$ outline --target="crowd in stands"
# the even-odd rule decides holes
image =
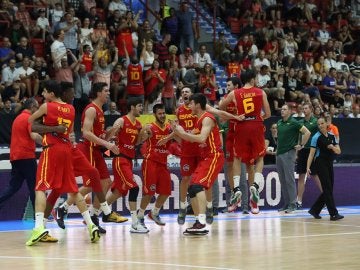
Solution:
[[[279,115],[281,106],[286,102],[292,104],[294,110],[300,108],[302,103],[310,101],[314,105],[315,113],[327,113],[334,117],[360,117],[360,37],[355,18],[352,14],[349,1],[327,1],[303,0],[242,0],[204,1],[211,11],[216,3],[217,15],[230,25],[236,20],[241,25],[238,32],[238,43],[232,47],[223,32],[219,32],[213,51],[204,44],[195,45],[200,33],[196,17],[190,10],[190,3],[181,0],[178,7],[169,7],[164,0],[159,1],[158,15],[161,38],[157,35],[153,25],[140,10],[136,15],[120,0],[99,1],[95,0],[72,0],[58,1],[22,0],[18,1],[0,0],[0,34],[2,38],[0,48],[1,79],[0,90],[1,95],[0,106],[1,113],[15,113],[25,98],[35,96],[40,102],[43,82],[50,78],[73,83],[75,90],[74,106],[79,113],[89,101],[88,93],[93,82],[105,82],[110,86],[111,98],[107,107],[108,114],[126,114],[126,99],[137,95],[144,99],[146,113],[151,112],[154,105],[161,102],[165,104],[167,113],[174,113],[182,87],[189,86],[196,92],[204,92],[211,104],[216,105],[220,98],[213,63],[215,59],[226,68],[223,77],[240,76],[242,71],[251,68],[258,70],[257,85],[266,91],[272,108],[272,115]]]

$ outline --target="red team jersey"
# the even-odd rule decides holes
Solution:
[[[199,134],[202,128],[202,122],[206,116],[210,118],[215,122],[215,124],[205,142],[199,145],[200,150],[202,158],[197,166],[195,171],[191,179],[191,184],[197,184],[202,185],[205,189],[209,189],[213,184],[222,168],[224,163],[224,155],[222,151],[222,147],[219,130],[214,116],[208,112],[204,112],[202,116],[198,120],[195,126],[194,133]]]
[[[199,144],[200,152],[200,156],[203,158],[219,153],[222,153],[222,145],[220,137],[219,129],[215,118],[211,113],[205,112],[204,113],[197,121],[194,128],[194,134],[199,134],[202,128],[202,122],[205,117],[208,117],[215,121],[215,126],[214,126],[205,142],[201,144]]]
[[[102,108],[99,108],[95,103],[91,103],[87,105],[82,114],[81,122],[84,123],[86,109],[93,107],[96,111],[96,116],[94,120],[93,125],[92,131],[96,137],[102,137],[105,132],[105,121],[104,114]],[[85,139],[84,138],[84,142],[86,145],[94,147],[97,146],[96,144]]]
[[[227,65],[226,70],[228,77],[239,77],[240,79],[241,71],[241,67],[239,63],[237,62],[229,62]]]
[[[139,64],[131,64],[131,62],[128,66],[127,73],[127,79],[128,77],[127,86],[127,93],[130,95],[144,95],[144,91],[143,74],[142,66]]]
[[[201,87],[200,91],[206,96],[208,100],[213,101],[217,100],[216,99],[216,93],[215,89],[211,84],[207,82],[208,78],[204,75],[200,75],[199,82],[202,84],[206,83],[205,84],[205,85]],[[212,81],[216,75],[212,75],[211,78]]]
[[[37,173],[36,186],[35,190],[42,190],[55,189],[59,191],[59,193],[72,192],[77,192],[78,188],[75,179],[71,154],[72,156],[72,145],[69,139],[69,132],[62,134],[48,133],[43,136],[43,145],[44,149],[40,157]],[[72,105],[58,102],[49,102],[47,105],[47,113],[43,118],[43,123],[48,126],[54,126],[62,124],[66,125],[69,131],[71,131],[73,126],[75,115],[75,110]]]
[[[253,120],[257,122],[263,122],[263,120],[261,116],[263,103],[262,101],[263,95],[263,90],[259,88],[253,87],[251,88],[241,88],[234,90],[234,93],[237,105],[237,113],[240,115],[245,114],[246,119],[249,120]]]
[[[244,163],[249,164],[253,164],[257,158],[265,154],[265,147],[264,128],[262,116],[263,98],[263,90],[255,87],[250,88],[242,88],[234,90],[235,97],[237,105],[237,111],[239,115],[245,114],[245,120],[240,122],[236,122],[235,129],[235,133],[234,146],[235,156],[241,158]]]
[[[136,119],[133,123],[128,117],[129,116],[123,116],[122,118],[124,121],[123,128],[121,128],[117,136],[117,142],[119,149],[120,153],[130,158],[135,158],[135,146],[138,139],[138,136],[140,131],[142,127],[141,123],[137,120]]]
[[[43,137],[43,146],[51,145],[56,143],[65,141],[70,144],[69,136],[69,132],[73,129],[75,114],[75,110],[73,106],[69,104],[54,102],[47,102],[47,114],[43,118],[43,124],[49,126],[65,125],[68,131],[62,134],[54,133],[46,133]]]
[[[226,137],[226,158],[228,162],[232,162],[234,157],[234,153],[233,149],[235,132],[235,125],[236,121],[234,120],[229,120],[228,131]],[[226,112],[235,115],[237,114],[237,110],[236,105],[234,102],[230,102],[226,108]],[[223,97],[226,98],[227,94]]]
[[[178,121],[180,126],[183,127],[186,132],[191,133],[194,128],[195,124],[197,120],[197,116],[193,115],[191,109],[184,104],[180,106],[179,106],[176,113]],[[181,145],[181,157],[196,156],[197,154],[198,153],[194,153],[194,149],[197,149],[198,147],[197,143],[187,142],[189,141],[182,140]]]
[[[170,125],[171,124],[165,124],[165,128],[162,128],[155,123],[150,123],[152,135],[146,142],[147,144],[146,151],[143,158],[155,161],[159,163],[166,164],[167,162],[167,157],[169,154],[168,148],[170,143],[169,141],[167,144],[161,146],[157,146],[157,142],[161,139],[169,135],[172,131]]]

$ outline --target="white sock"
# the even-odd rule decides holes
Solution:
[[[206,224],[206,215],[204,214],[199,214],[198,219],[201,224]]]
[[[137,213],[138,218],[144,218],[145,209],[142,209],[140,207]]]
[[[238,175],[234,176],[233,175],[234,184],[234,188],[235,188],[239,187],[240,181],[240,176]]]
[[[185,202],[180,201],[180,209],[186,209],[187,205],[187,203]]]
[[[85,222],[87,225],[89,227],[93,225],[93,223],[90,216],[90,212],[87,210],[85,211],[82,213],[81,213],[85,221]]]
[[[66,209],[64,210],[68,210],[69,206],[69,205],[66,200],[60,207]]]
[[[44,227],[44,213],[42,212],[36,212],[35,217],[35,229],[42,227]]]
[[[131,215],[132,223],[133,225],[137,224],[138,220],[137,211],[136,210],[134,211],[130,211]]]
[[[49,219],[45,218],[43,220],[43,225],[46,229],[46,227],[48,220]]]
[[[92,204],[90,207],[90,214],[91,216],[95,215],[99,216],[101,214],[101,210],[100,209],[96,209]]]
[[[111,212],[111,210],[107,202],[108,201],[104,201],[106,202],[100,203],[100,207],[103,212],[105,215],[109,215]]]
[[[159,215],[160,208],[154,207],[152,211],[152,212],[155,216]]]
[[[259,183],[260,183],[262,182],[264,178],[262,174],[258,172],[256,172],[254,177],[254,181],[259,187]]]
[[[208,202],[210,201],[207,201],[207,208],[211,208],[212,209],[213,208],[212,203],[212,201]]]

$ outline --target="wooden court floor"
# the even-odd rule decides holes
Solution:
[[[91,244],[88,238],[87,231],[80,219],[67,219],[67,230],[60,230],[53,222],[48,225],[51,235],[59,238],[59,243],[42,243],[26,248],[25,243],[32,227],[33,222],[0,222],[1,249],[0,256],[1,269],[34,269],[38,270],[75,269],[160,269],[315,269],[360,269],[360,207],[340,207],[340,212],[345,215],[345,219],[336,222],[330,221],[326,211],[323,211],[321,220],[316,220],[310,217],[305,210],[290,214],[280,214],[276,211],[265,211],[257,215],[244,215],[240,213],[220,214],[215,219],[207,236],[185,236],[181,233],[187,226],[179,226],[176,221],[176,215],[162,215],[167,224],[161,228],[150,220],[144,218],[151,233],[144,235],[129,234],[130,223],[120,224],[104,224],[107,232],[98,243]],[[188,225],[193,221],[193,217],[187,217]]]

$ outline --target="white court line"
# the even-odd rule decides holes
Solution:
[[[342,233],[326,234],[308,234],[304,235],[290,236],[280,236],[281,239],[285,239],[300,238],[317,237],[329,236],[333,236],[348,235],[360,234],[360,232],[351,232],[347,233]]]
[[[84,258],[85,259],[80,258],[76,259],[72,258],[68,258],[40,257],[36,257],[16,256],[0,256],[0,259],[13,259],[17,260],[22,259],[20,260],[28,259],[32,260],[36,259],[40,259],[54,261],[72,261],[85,262],[106,263],[115,264],[119,263],[126,264],[143,265],[162,266],[179,267],[184,268],[208,269],[227,270],[240,270],[240,268],[222,268],[210,266],[189,265],[179,264],[162,263],[146,262],[132,261],[110,260],[99,260]]]
[[[282,220],[282,222],[295,223],[303,223],[310,224],[321,225],[332,226],[347,227],[360,228],[360,225],[353,225],[345,224],[341,224],[341,221],[336,221],[324,220],[329,222],[321,222],[319,219],[319,222],[309,221],[305,221],[299,222],[301,221]]]

